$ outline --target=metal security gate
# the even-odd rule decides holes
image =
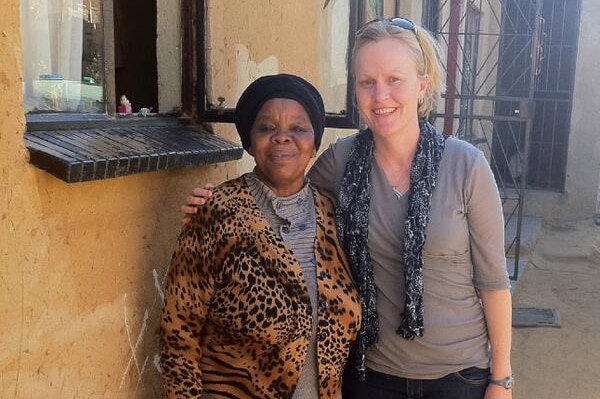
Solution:
[[[527,183],[528,159],[534,115],[534,94],[540,71],[540,61],[542,57],[542,0],[430,0],[424,2],[424,25],[436,35],[442,46],[446,77],[446,92],[441,103],[433,116],[436,126],[448,134],[452,134],[472,143],[485,153],[495,175],[504,208],[506,251],[509,258],[509,275],[513,280],[518,278],[525,188]]]

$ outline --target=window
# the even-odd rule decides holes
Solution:
[[[198,26],[205,28],[197,31],[198,53],[198,66],[197,106],[201,119],[206,121],[233,122],[233,110],[240,94],[255,79],[264,75],[279,73],[292,73],[302,76],[315,85],[323,96],[327,115],[325,124],[329,127],[356,127],[358,123],[357,113],[354,106],[353,84],[348,72],[348,60],[356,29],[359,24],[358,10],[363,2],[347,0],[326,0],[319,2],[322,7],[315,7],[313,2],[297,2],[247,1],[225,2],[218,0],[198,0],[197,5]]]
[[[157,0],[21,0],[21,21],[24,57],[24,105],[27,113],[72,113],[115,114],[123,94],[132,102],[132,111],[136,112],[145,107],[148,111],[165,113],[178,108],[180,100],[159,110],[157,59]],[[163,30],[178,30],[179,19],[175,19],[174,26],[166,26]]]
[[[101,0],[75,1],[41,0],[21,0],[21,22],[25,63],[24,68],[24,104],[26,112],[105,112],[106,108],[104,84],[104,69],[105,63],[103,39],[104,29],[101,7]]]
[[[230,161],[242,157],[242,147],[205,131],[199,126],[189,126],[187,119],[178,117],[190,115],[192,99],[182,93],[182,87],[192,87],[189,57],[184,51],[190,48],[192,17],[187,11],[195,0],[184,0],[180,2],[159,2],[155,0],[20,0],[24,59],[24,98],[27,126],[24,142],[30,153],[30,163],[69,183],[103,179],[144,172]],[[118,115],[119,100],[124,94],[131,102],[132,114]],[[183,60],[189,60],[182,70]]]

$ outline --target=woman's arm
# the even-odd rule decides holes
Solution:
[[[165,301],[161,319],[161,373],[167,399],[173,399],[183,397],[199,397],[202,391],[202,373],[200,363],[202,356],[202,349],[199,341],[202,328],[207,316],[208,308],[207,304],[214,291],[214,281],[205,255],[208,251],[202,248],[204,242],[209,243],[210,239],[201,233],[198,221],[194,221],[183,230],[180,236],[170,264],[165,291]]]
[[[506,265],[504,234],[504,226],[502,206],[496,182],[488,163],[481,152],[477,157],[469,176],[466,193],[471,255],[473,266],[473,280],[481,298],[491,352],[491,379],[501,380],[512,375],[510,359],[512,323],[512,309],[510,287]],[[512,399],[512,391],[499,385],[489,384],[486,392],[485,399]]]
[[[341,175],[343,169],[338,173],[338,168],[343,168],[344,165],[337,165],[334,150],[335,144],[333,144],[323,152],[317,159],[306,175],[313,185],[319,188],[320,192],[326,195],[331,199],[335,199],[337,174]],[[194,188],[190,194],[185,200],[185,204],[180,207],[180,211],[182,215],[181,222],[184,225],[188,223],[193,215],[197,213],[198,207],[203,206],[212,195],[212,191],[215,187],[212,183],[208,183],[203,186]]]
[[[346,157],[353,140],[348,138],[337,141],[329,146],[317,159],[306,175],[313,185],[319,188],[320,191],[335,202],[338,186],[344,170]],[[203,206],[212,195],[212,191],[215,187],[212,183],[208,183],[203,186],[194,188],[189,196],[186,197],[185,204],[181,206],[180,211],[182,215],[181,222],[184,225],[188,223],[193,215],[196,214],[199,206]]]
[[[490,378],[494,380],[501,380],[512,375],[510,356],[511,349],[512,311],[511,294],[509,289],[502,290],[481,290],[479,291],[483,306],[484,315],[486,322],[491,351],[491,374]],[[508,390],[498,385],[489,384],[486,392],[485,399],[499,398],[506,399],[512,398],[512,390]]]

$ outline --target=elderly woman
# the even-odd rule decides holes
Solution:
[[[340,398],[341,378],[350,346],[360,325],[360,306],[345,256],[337,239],[332,204],[305,179],[306,167],[320,145],[324,127],[324,106],[320,95],[312,85],[297,76],[281,74],[259,78],[244,91],[236,107],[236,127],[244,147],[255,160],[256,165],[253,171],[216,187],[211,198],[183,229],[171,262],[161,323],[162,337],[161,364],[166,396],[170,398]]]

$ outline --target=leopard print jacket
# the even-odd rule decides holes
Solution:
[[[312,312],[308,292],[298,264],[285,242],[273,231],[260,211],[244,180],[241,176],[214,189],[213,195],[181,232],[171,263],[165,291],[165,303],[161,320],[161,371],[167,398],[199,398],[206,394],[213,398],[291,398],[297,384],[312,334]],[[317,351],[320,399],[336,399],[341,387],[341,379],[350,346],[360,326],[360,305],[345,256],[337,239],[332,205],[326,197],[313,189],[316,211],[316,247],[318,304],[317,337]]]

